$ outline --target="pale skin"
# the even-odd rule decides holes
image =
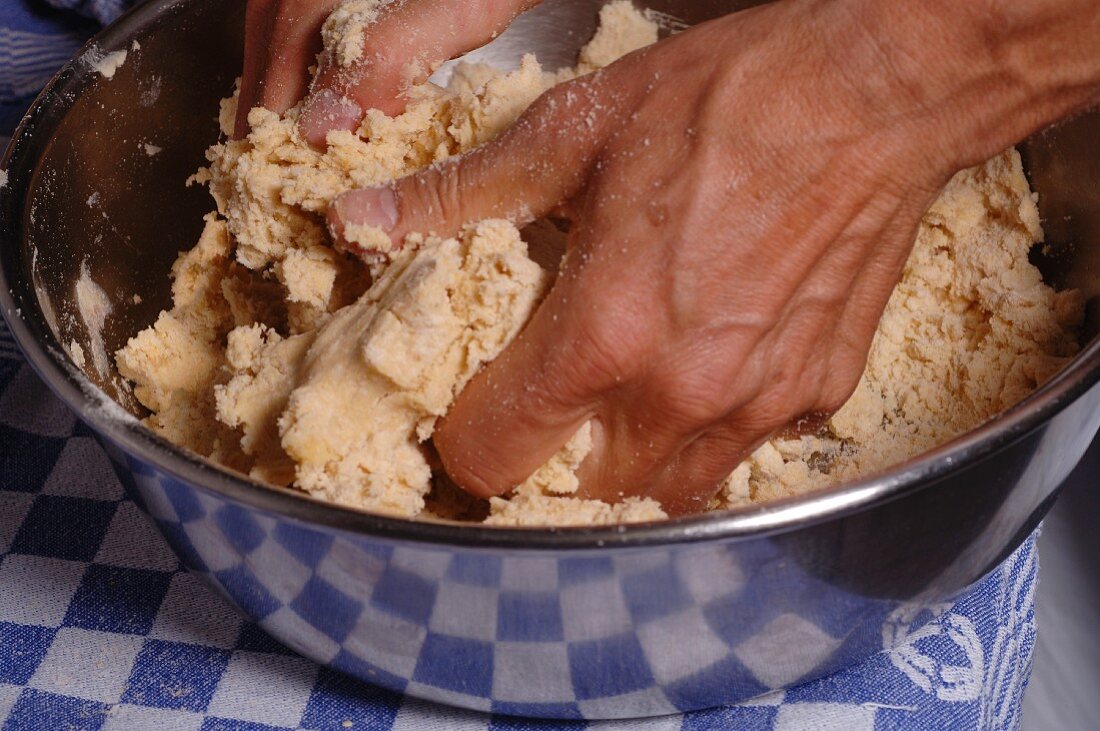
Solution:
[[[459,486],[482,497],[506,493],[555,453],[584,422],[593,421],[595,447],[579,472],[583,496],[615,501],[626,495],[653,496],[673,515],[702,510],[726,475],[757,446],[783,429],[812,429],[847,400],[862,373],[875,328],[912,245],[921,216],[954,171],[979,163],[1043,127],[1100,101],[1100,4],[1087,0],[895,0],[786,0],[700,25],[545,94],[501,137],[465,155],[381,188],[347,192],[332,204],[328,221],[339,246],[345,223],[381,226],[397,247],[411,231],[453,235],[467,222],[504,216],[520,223],[553,212],[571,219],[568,253],[556,283],[522,334],[466,387],[433,438],[446,470]],[[363,64],[343,71],[324,64],[317,84],[307,90],[307,70],[319,48],[318,28],[336,3],[331,0],[250,0],[241,110],[260,104],[280,113],[307,95],[300,128],[310,142],[321,147],[330,128],[355,129],[365,108],[399,113],[409,60],[439,62],[485,43],[533,0],[405,0],[388,8],[367,34]],[[248,131],[242,112],[236,134]]]

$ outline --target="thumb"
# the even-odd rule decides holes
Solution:
[[[598,152],[610,113],[593,105],[595,81],[582,79],[552,88],[537,99],[512,127],[499,137],[463,155],[452,158],[386,185],[349,191],[336,198],[328,212],[329,227],[337,247],[365,255],[399,248],[409,233],[434,234],[444,238],[456,235],[466,223],[493,218],[505,218],[521,226],[545,215],[576,194],[585,181],[592,162]],[[579,124],[579,119],[600,121]]]

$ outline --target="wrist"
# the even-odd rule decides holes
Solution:
[[[927,152],[940,158],[948,175],[961,167],[979,163],[1055,121],[1100,99],[1100,5],[1091,0],[962,0],[850,0],[849,7],[856,30],[864,35],[863,48],[871,48],[883,68],[886,108],[932,146]]]
[[[1044,105],[1085,104],[1097,101],[1100,90],[1100,5],[1093,0],[976,0],[972,2],[955,3],[944,11],[952,13],[954,21],[970,32],[970,44],[989,66],[1015,82],[1016,91],[1028,94],[1033,102]],[[950,4],[945,0],[935,0],[922,5],[921,0],[911,0],[923,7]]]

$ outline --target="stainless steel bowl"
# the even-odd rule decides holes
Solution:
[[[371,515],[318,502],[294,491],[262,487],[172,446],[141,427],[112,370],[105,378],[78,370],[61,344],[86,338],[74,304],[74,284],[83,265],[114,301],[103,334],[110,353],[170,303],[166,274],[177,252],[193,245],[210,202],[204,190],[182,187],[217,134],[213,113],[239,69],[243,1],[152,0],[99,35],[84,55],[59,72],[25,119],[3,159],[9,182],[0,191],[0,308],[31,364],[67,405],[89,424],[111,455],[125,483],[187,565],[283,642],[304,655],[390,689],[465,707],[536,716],[602,718],[652,715],[731,703],[837,671],[883,648],[883,628],[907,611],[962,594],[1001,561],[1035,528],[1100,425],[1100,350],[1096,296],[1100,282],[1100,117],[1088,114],[1030,141],[1022,148],[1046,218],[1051,252],[1036,257],[1051,282],[1083,288],[1089,296],[1085,349],[1064,371],[1020,405],[967,435],[887,473],[806,497],[720,514],[614,529],[520,530],[419,523]],[[482,53],[504,62],[533,47],[552,63],[565,63],[592,30],[596,1],[549,2]],[[666,2],[653,5],[690,23],[736,8],[736,2]],[[130,48],[139,43],[111,81],[91,70],[94,53]],[[149,157],[146,142],[164,150]]]

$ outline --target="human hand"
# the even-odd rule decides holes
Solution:
[[[401,112],[405,104],[402,93],[408,86],[423,82],[437,64],[481,46],[505,28],[515,16],[536,4],[539,0],[399,0],[376,8],[375,0],[344,2],[340,0],[249,0],[247,5],[244,62],[234,135],[238,139],[248,133],[247,113],[257,105],[281,114],[308,94],[299,123],[302,134],[315,147],[323,147],[328,132],[334,129],[355,130],[367,109],[376,108],[389,115]],[[339,54],[317,57],[322,48],[322,25],[360,22],[369,19],[369,33],[365,34],[362,48],[342,48]],[[309,86],[309,67],[316,61],[321,65],[315,81]]]
[[[465,222],[504,216],[521,223],[563,207],[572,220],[568,252],[555,285],[519,339],[468,385],[435,432],[435,444],[450,476],[465,489],[483,497],[507,492],[543,463],[586,421],[593,421],[595,448],[580,469],[581,496],[615,500],[624,495],[651,495],[672,514],[702,510],[722,479],[761,442],[783,428],[839,409],[858,381],[879,318],[906,259],[922,214],[953,171],[990,157],[1036,128],[1085,103],[1080,84],[1062,83],[1043,98],[1021,85],[982,25],[937,3],[784,2],[710,22],[622,59],[605,70],[550,90],[504,135],[481,148],[388,186],[346,193],[329,211],[337,238],[347,223],[378,225],[398,247],[409,232],[456,233]]]

